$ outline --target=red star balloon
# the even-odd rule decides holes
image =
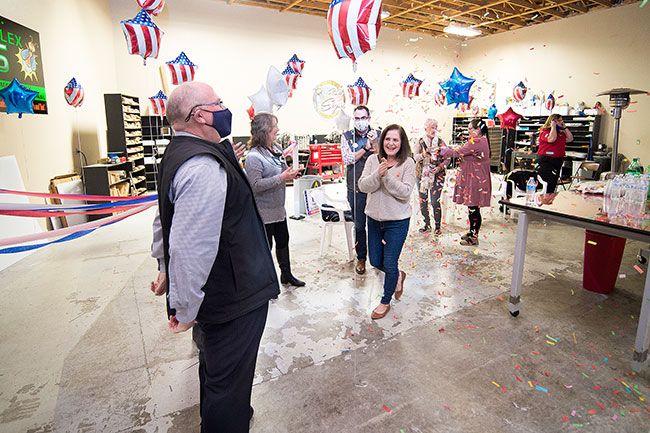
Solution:
[[[516,129],[516,125],[519,120],[522,116],[514,111],[511,106],[507,108],[509,109],[505,112],[497,115],[500,121],[500,125],[501,129]]]

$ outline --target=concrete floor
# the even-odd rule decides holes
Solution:
[[[506,312],[516,223],[504,220],[494,211],[485,216],[479,248],[458,246],[458,235],[466,229],[465,211],[459,207],[454,215],[449,211],[441,240],[418,233],[415,217],[401,262],[408,275],[404,296],[384,319],[374,322],[368,317],[381,295],[380,280],[373,270],[364,277],[355,276],[344,249],[343,234],[335,232],[334,245],[322,259],[318,257],[320,233],[318,218],[290,222],[294,272],[308,283],[304,289],[285,289],[272,305],[259,354],[253,397],[255,416],[251,432],[564,432],[650,432],[650,369],[636,375],[629,368],[644,279],[633,267],[639,245],[629,241],[615,292],[608,297],[581,290],[583,231],[537,220],[530,225],[522,312],[516,320]],[[155,274],[155,263],[149,256],[151,211],[70,242],[45,248],[1,272],[2,320],[0,334],[0,432],[145,432],[198,433],[197,357],[189,333],[173,336],[166,328],[164,301],[151,295],[147,286]]]

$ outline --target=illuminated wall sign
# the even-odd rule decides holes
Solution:
[[[6,87],[15,78],[28,88],[39,93],[34,102],[34,113],[47,114],[47,104],[39,33],[12,21],[0,16],[0,88]],[[4,101],[0,100],[0,111],[6,111]]]

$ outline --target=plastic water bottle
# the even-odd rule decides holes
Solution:
[[[534,177],[530,177],[526,185],[526,205],[531,206],[531,205],[535,205],[535,196],[537,185],[537,183]]]
[[[611,201],[612,193],[611,195],[612,189],[613,179],[609,179],[611,180],[608,180],[605,186],[603,196],[603,201],[602,212],[605,214],[609,215],[611,212]]]
[[[629,166],[626,171],[626,174],[643,174],[643,167],[640,162],[640,160],[637,156],[635,159],[634,157],[632,162]]]
[[[620,207],[619,205],[620,201],[621,191],[621,177],[622,176],[618,175],[612,179],[611,179],[610,183],[609,198],[608,215],[610,219],[618,216]]]

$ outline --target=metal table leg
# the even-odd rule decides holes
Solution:
[[[648,350],[650,346],[650,273],[646,272],[646,276],[642,301],[641,310],[639,318],[635,343],[635,349],[633,355],[633,360],[631,366],[634,371],[639,372],[643,369],[645,363],[648,358]]]
[[[525,252],[527,239],[528,225],[528,215],[525,211],[521,211],[518,217],[517,233],[516,237],[514,257],[510,299],[508,306],[511,315],[515,317],[519,315],[521,287],[523,278]]]

